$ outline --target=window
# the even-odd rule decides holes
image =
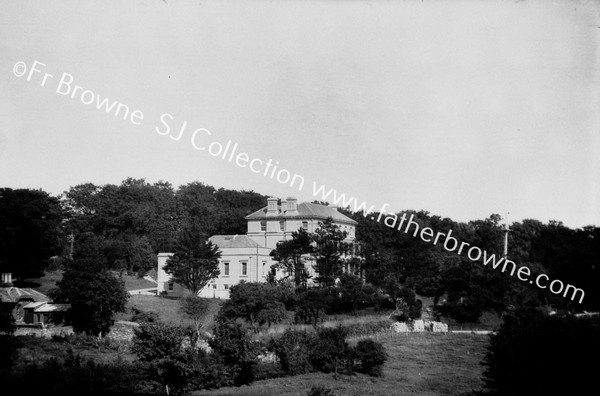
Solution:
[[[265,277],[266,275],[265,276],[266,261],[263,261],[262,264],[262,276]]]
[[[229,285],[228,284],[224,284],[224,289],[227,290],[229,289]]]
[[[285,221],[281,221],[279,222],[280,230],[280,231],[284,232],[285,230]]]
[[[308,230],[308,221],[303,221],[302,223],[302,227],[304,230]]]
[[[224,262],[223,265],[224,263],[224,268],[223,275],[225,276],[229,276],[229,262]]]
[[[168,286],[168,290],[172,292],[174,289],[174,284],[173,282],[169,282]]]
[[[217,289],[217,285],[215,284],[212,285],[213,289]]]
[[[241,275],[243,276],[247,276],[247,262],[241,262]]]
[[[266,221],[262,221],[260,222],[261,228],[261,232],[266,232],[267,228],[267,226]]]

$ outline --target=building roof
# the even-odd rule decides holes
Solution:
[[[253,248],[260,247],[260,245],[245,235],[216,235],[209,238],[209,241],[216,245],[221,249],[228,248]]]
[[[34,309],[39,307],[47,303],[45,302],[33,302],[29,303],[24,306],[23,305],[23,309]]]
[[[15,303],[23,299],[32,299],[37,302],[41,301],[45,302],[49,301],[49,298],[43,294],[32,289],[28,288],[6,287],[2,287],[0,290],[0,301],[4,303]]]
[[[62,304],[46,303],[34,309],[35,314],[36,313],[41,313],[60,312],[64,312],[68,311],[71,307],[70,304]]]
[[[297,205],[297,211],[293,212],[287,211],[282,211],[281,205],[278,205],[278,211],[277,215],[267,215],[267,206],[245,217],[248,220],[257,220],[282,218],[286,219],[291,218],[314,219],[320,219],[324,220],[330,217],[336,222],[338,222],[355,225],[358,223],[345,215],[338,211],[336,207],[304,202]]]

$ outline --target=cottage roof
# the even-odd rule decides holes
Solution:
[[[2,287],[0,290],[0,301],[4,303],[16,303],[21,300],[25,300],[32,299],[37,302],[42,301],[46,302],[49,301],[49,298],[43,294],[32,289],[28,288],[6,287]]]
[[[253,248],[260,247],[260,245],[245,235],[216,235],[209,238],[209,241],[216,245],[221,249],[228,248]]]
[[[281,205],[277,206],[277,215],[267,215],[267,206],[245,217],[247,220],[251,220],[274,219],[279,218],[286,219],[290,218],[315,219],[320,219],[324,220],[330,217],[336,222],[338,222],[355,225],[358,223],[340,212],[335,207],[305,202],[297,205],[297,211],[291,212],[288,210],[283,211]]]
[[[46,303],[34,309],[35,314],[36,313],[40,313],[61,312],[65,312],[69,310],[70,308],[70,304],[62,304]]]

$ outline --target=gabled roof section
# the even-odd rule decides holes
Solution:
[[[358,224],[357,222],[338,211],[337,208],[329,206],[305,202],[297,205],[297,211],[290,215],[289,211],[281,211],[281,205],[278,205],[278,214],[273,216],[271,215],[267,216],[267,206],[245,217],[248,220],[277,219],[299,218],[306,219],[319,219],[324,220],[330,217],[336,222],[354,225]]]
[[[209,241],[216,245],[221,249],[230,248],[253,248],[260,247],[260,245],[245,235],[216,235],[209,238]]]
[[[3,286],[0,290],[0,301],[4,303],[16,303],[21,300],[33,300],[36,302],[44,301],[42,302],[48,302],[49,298],[45,295],[30,288],[4,287]]]

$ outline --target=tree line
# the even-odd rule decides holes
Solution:
[[[521,282],[504,273],[490,269],[461,256],[365,217],[362,212],[354,213],[346,209],[339,209],[358,222],[356,237],[361,252],[358,257],[343,256],[348,250],[343,241],[345,236],[331,221],[324,221],[321,228],[311,235],[298,229],[289,240],[278,244],[272,255],[280,268],[284,269],[296,286],[306,285],[307,275],[305,270],[306,258],[311,257],[319,276],[316,280],[320,287],[333,287],[347,265],[357,270],[368,286],[378,290],[397,302],[405,299],[396,297],[403,293],[432,297],[441,313],[461,321],[476,321],[483,311],[491,310],[500,314],[519,306],[543,306],[575,311],[600,309],[600,291],[596,286],[600,280],[600,228],[591,226],[573,230],[556,221],[545,223],[531,219],[511,223],[508,239],[508,257],[514,261],[584,290],[586,294],[582,305]],[[110,184],[99,186],[89,183],[74,186],[57,198],[39,190],[0,189],[0,269],[22,279],[39,277],[52,262],[61,264],[75,256],[94,256],[104,269],[144,273],[156,267],[156,253],[163,251],[180,251],[179,258],[184,257],[184,251],[215,234],[244,234],[247,228],[245,216],[264,206],[267,196],[253,192],[219,189],[197,182],[175,188],[167,182],[149,183],[142,179],[128,178],[119,185]],[[465,223],[420,211],[407,211],[420,226],[446,233],[451,230],[456,237],[498,256],[502,256],[504,231],[500,215]]]

